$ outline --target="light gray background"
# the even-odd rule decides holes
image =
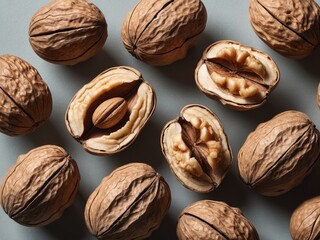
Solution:
[[[28,24],[35,11],[48,1],[24,0],[0,0],[0,54],[14,54],[26,60],[36,67],[49,86],[53,97],[53,111],[49,121],[35,132],[27,136],[11,137],[0,134],[0,178],[2,179],[10,166],[14,164],[17,156],[43,144],[56,144],[64,147],[77,162],[81,173],[81,184],[73,206],[66,210],[61,219],[45,227],[33,228],[21,226],[13,221],[0,208],[0,240],[52,240],[56,239],[63,240],[71,239],[84,240],[94,239],[87,230],[84,222],[83,211],[87,198],[104,177],[117,167],[130,162],[144,162],[149,164],[162,174],[169,183],[172,191],[172,205],[160,228],[154,232],[149,239],[176,239],[175,231],[178,215],[184,207],[198,200],[205,199],[222,200],[232,206],[239,207],[245,215],[255,226],[262,240],[283,240],[290,239],[289,222],[291,214],[297,205],[308,198],[320,194],[319,181],[320,168],[319,163],[309,176],[304,180],[303,184],[286,194],[278,197],[264,197],[248,189],[241,181],[238,174],[236,157],[239,149],[247,136],[260,122],[268,120],[277,113],[291,109],[303,111],[318,125],[320,118],[320,111],[316,104],[316,95],[317,85],[320,78],[319,50],[315,51],[311,56],[303,60],[290,60],[278,54],[264,44],[254,33],[249,22],[248,9],[249,1],[229,0],[204,0],[208,15],[207,25],[196,46],[190,50],[186,59],[165,67],[153,67],[134,59],[123,47],[120,34],[122,21],[128,12],[138,1],[97,0],[93,1],[103,12],[108,24],[108,39],[102,51],[96,56],[88,61],[72,67],[51,64],[39,58],[30,47],[28,40]],[[155,112],[135,142],[129,148],[118,154],[111,156],[95,156],[88,153],[69,135],[64,122],[64,115],[70,100],[81,87],[105,69],[119,65],[126,65],[134,67],[142,73],[145,79],[151,83],[156,91],[158,102]],[[181,108],[189,103],[198,103],[207,106],[217,114],[223,123],[233,151],[234,159],[232,167],[220,187],[212,193],[200,194],[192,192],[185,188],[175,179],[162,155],[159,143],[160,133],[166,123],[177,116]],[[196,86],[193,75],[195,67],[204,50],[209,44],[222,39],[234,40],[264,51],[273,57],[281,71],[281,82],[270,96],[268,103],[259,109],[247,112],[238,112],[227,108],[205,96]]]

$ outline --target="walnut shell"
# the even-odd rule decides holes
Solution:
[[[12,219],[20,224],[28,226],[44,226],[60,218],[64,210],[71,205],[76,194],[80,179],[80,174],[76,163],[64,149],[58,146],[52,145],[44,145],[19,156],[15,165],[11,167],[2,182],[0,190],[0,202],[4,210],[8,215]]]
[[[320,195],[312,198],[305,201],[295,209],[291,217],[290,222],[290,233],[293,240],[302,240],[300,239],[316,240],[320,238],[320,225],[319,221],[320,213]]]
[[[275,196],[287,192],[302,182],[303,178],[311,171],[320,154],[320,149],[319,132],[309,118],[304,113],[296,111],[286,111],[277,115],[267,122],[259,124],[257,128],[249,134],[238,154],[238,167],[242,180],[252,188],[261,194],[268,196]]]
[[[314,0],[294,0],[290,1],[272,0],[250,0],[249,12],[250,14],[250,22],[256,34],[267,44],[277,52],[287,57],[294,58],[303,58],[311,54],[319,44],[320,40],[320,8]]]
[[[204,30],[207,19],[207,15],[205,7],[200,0],[140,0],[139,2],[126,17],[122,27],[122,40],[125,47],[134,57],[146,63],[154,65],[167,65],[185,57],[189,48],[194,45],[198,37]]]
[[[258,234],[255,228],[244,216],[239,208],[231,207],[223,202],[208,200],[201,200],[186,207],[180,215],[177,227],[177,235],[179,240],[198,240],[219,239],[255,240],[259,240]]]
[[[28,134],[32,132],[40,126],[50,117],[52,109],[52,97],[49,89],[47,85],[43,80],[38,72],[34,67],[24,60],[14,55],[0,55],[0,131],[3,133],[11,136]]]
[[[217,117],[211,110],[201,105],[194,104],[185,106],[182,110],[179,117],[166,124],[161,133],[161,145],[162,151],[169,165],[171,170],[182,185],[191,190],[197,192],[208,192],[213,190],[219,186],[231,165],[232,161],[232,152],[222,125]]]
[[[317,93],[317,97],[316,101],[319,108],[320,108],[320,83],[318,84]]]
[[[119,152],[128,147],[136,138],[153,113],[156,106],[156,96],[150,84],[146,82],[138,71],[132,68],[124,66],[119,66],[108,69],[100,74],[90,82],[83,86],[76,94],[71,101],[66,112],[65,120],[67,128],[72,137],[82,144],[83,148],[90,153],[101,155],[112,154]],[[110,128],[104,129],[95,126],[92,119],[92,116],[95,110],[108,99],[114,99],[118,97],[125,99],[127,103],[127,112],[122,119]],[[123,116],[121,111],[114,109],[114,112]],[[108,110],[108,115],[112,114]]]
[[[204,52],[202,58],[198,63],[195,73],[195,80],[199,89],[209,97],[219,101],[225,105],[236,110],[249,110],[257,108],[263,105],[266,101],[268,96],[277,85],[280,78],[280,73],[276,64],[269,55],[255,48],[244,46],[240,43],[228,40],[223,40],[211,44]]]
[[[45,60],[52,63],[68,65],[73,65],[86,60],[97,54],[104,45],[107,38],[107,24],[103,14],[94,4],[86,0],[55,0],[40,8],[33,16],[29,25],[29,41],[36,54]]]
[[[124,239],[129,240],[133,239],[137,240],[146,238],[151,235],[152,231],[158,228],[167,212],[170,206],[171,196],[169,186],[163,178],[149,165],[142,163],[130,163],[116,169],[109,175],[104,178],[100,184],[90,196],[85,207],[85,221],[90,232],[99,239]]]

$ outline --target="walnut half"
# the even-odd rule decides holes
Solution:
[[[172,171],[183,185],[192,191],[201,192],[208,192],[218,187],[230,166],[232,161],[232,156],[227,137],[219,120],[215,114],[205,107],[200,105],[188,105],[183,108],[179,117],[169,122],[164,128],[161,135],[161,143],[162,151],[169,164]]]
[[[195,73],[196,83],[200,90],[210,97],[219,101],[223,104],[237,110],[247,110],[256,108],[264,104],[270,92],[275,88],[279,81],[280,75],[279,70],[275,63],[270,56],[254,48],[244,46],[239,43],[231,41],[220,41],[211,45],[204,51],[202,59],[198,63]]]
[[[129,146],[136,138],[154,111],[156,104],[156,96],[150,84],[144,80],[138,71],[130,67],[123,66],[119,66],[108,69],[100,74],[90,82],[83,86],[76,94],[71,101],[65,115],[65,120],[67,128],[72,137],[82,144],[83,148],[90,153],[102,155],[113,154],[122,150]]]

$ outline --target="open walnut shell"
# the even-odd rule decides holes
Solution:
[[[67,128],[73,138],[80,142],[85,150],[91,153],[102,155],[111,154],[121,151],[130,145],[135,139],[154,111],[156,104],[156,96],[150,84],[146,82],[138,71],[132,68],[124,66],[120,66],[106,70],[80,89],[72,99],[66,112],[65,120]]]
[[[207,48],[204,52],[202,58],[199,62],[195,71],[195,78],[198,88],[209,97],[219,101],[223,104],[237,110],[248,110],[260,107],[265,103],[270,92],[275,88],[279,81],[280,77],[279,69],[270,56],[265,53],[251,47],[244,46],[237,42],[224,40],[214,43]]]
[[[181,111],[180,116],[166,124],[161,135],[161,145],[162,151],[172,171],[180,182],[187,188],[196,192],[208,192],[213,190],[218,187],[226,174],[232,162],[232,153],[225,133],[222,125],[216,115],[204,106],[194,104],[185,106]]]

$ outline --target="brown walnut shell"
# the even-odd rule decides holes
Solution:
[[[226,174],[232,162],[232,153],[225,133],[223,127],[218,118],[214,113],[204,106],[194,104],[185,106],[181,111],[180,116],[166,124],[161,133],[161,145],[162,151],[169,165],[171,170],[182,185],[191,190],[197,192],[208,192],[213,190],[218,187]]]
[[[249,12],[250,14],[250,22],[255,32],[266,44],[279,53],[287,57],[294,58],[303,58],[311,54],[319,44],[320,40],[320,8],[314,0],[294,0],[290,1],[272,0],[250,0]]]
[[[80,179],[80,174],[76,163],[63,148],[53,145],[44,145],[19,156],[15,165],[10,168],[3,180],[0,190],[0,202],[4,210],[8,215],[12,219],[20,224],[28,226],[44,226],[60,218],[66,208],[72,204],[77,191]]]
[[[317,99],[316,99],[318,107],[320,108],[320,83],[318,84],[317,93]]]
[[[293,240],[302,240],[300,239],[316,240],[320,238],[320,224],[319,220],[320,216],[320,195],[312,198],[305,201],[295,209],[291,217],[290,222],[290,233]]]
[[[33,16],[29,25],[29,41],[36,54],[45,60],[52,63],[68,65],[73,65],[86,60],[97,54],[104,45],[107,38],[107,24],[103,14],[94,4],[86,0],[55,0],[40,8]]]
[[[204,52],[202,58],[198,63],[195,73],[195,80],[199,89],[209,97],[218,101],[227,106],[236,110],[249,110],[257,108],[264,104],[272,90],[277,86],[280,78],[280,73],[276,64],[269,55],[255,48],[244,46],[240,43],[228,40],[223,40],[211,44]]]
[[[146,82],[138,71],[132,68],[124,66],[119,66],[108,69],[100,74],[90,82],[83,86],[72,99],[66,112],[65,120],[67,128],[72,137],[82,144],[83,148],[87,151],[91,153],[100,155],[113,154],[123,150],[131,144],[136,138],[153,113],[156,106],[156,96],[150,84]],[[117,120],[116,124],[109,128],[104,129],[96,126],[92,117],[96,109],[103,104],[108,111],[108,116],[102,114],[106,119],[114,113],[122,116],[121,120]],[[111,111],[109,105],[118,102],[119,97],[126,101],[126,114],[123,115],[123,108],[116,107]],[[109,103],[105,106],[106,100],[112,99]]]
[[[185,57],[189,48],[194,45],[198,37],[204,30],[207,19],[207,15],[205,7],[200,0],[141,0],[126,17],[122,27],[122,40],[125,47],[133,56],[142,61],[154,65],[167,65]]]
[[[171,200],[171,195],[169,186],[163,178],[149,165],[142,163],[131,163],[120,167],[115,170],[109,175],[104,178],[100,184],[90,196],[85,207],[85,221],[90,232],[99,239],[118,239],[135,240],[147,238],[154,230],[158,228],[166,214],[170,206]]]
[[[258,234],[255,228],[244,216],[239,208],[231,207],[223,202],[208,200],[201,200],[186,207],[180,215],[177,227],[177,235],[179,240],[201,240],[216,239],[253,240],[259,240]]]
[[[302,182],[303,178],[311,171],[320,154],[320,149],[319,132],[306,114],[296,111],[286,111],[277,115],[267,122],[259,124],[255,130],[249,134],[238,154],[238,166],[241,178],[251,188],[263,195],[270,196],[276,196],[287,192]]]
[[[34,67],[24,60],[13,55],[0,55],[0,131],[3,133],[11,136],[28,134],[32,132],[45,122],[50,117],[52,109],[52,97],[49,89],[47,85],[43,80],[38,72]]]

